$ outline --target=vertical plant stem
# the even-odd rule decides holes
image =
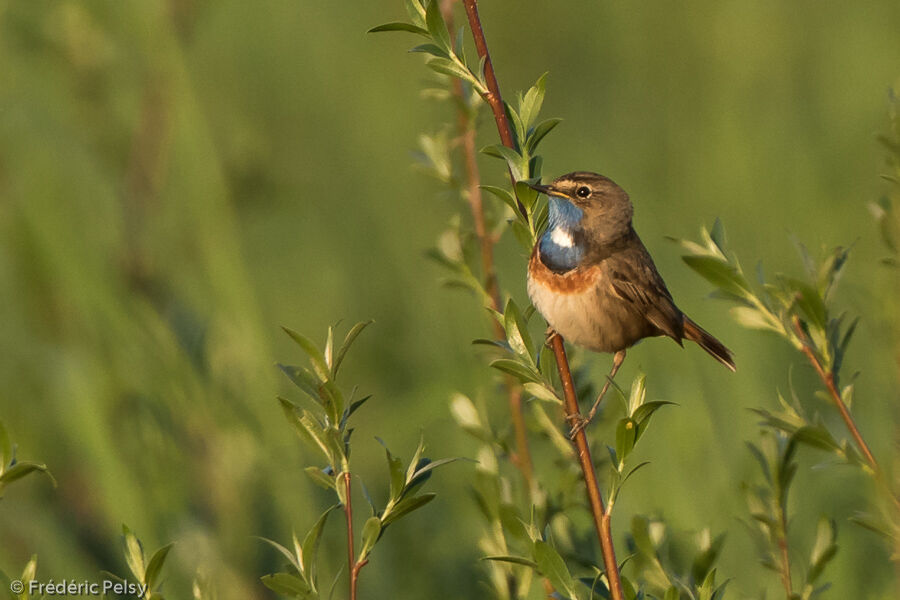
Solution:
[[[584,427],[575,434],[574,442],[578,459],[583,473],[588,499],[595,527],[602,550],[604,566],[613,600],[623,600],[624,596],[616,559],[611,528],[611,515],[605,508],[598,484],[589,446]],[[564,393],[566,417],[574,422],[578,422],[581,417],[573,380],[565,351],[563,338],[557,333],[551,333],[550,342],[556,358],[558,370]]]
[[[502,311],[502,304],[494,261],[494,245],[496,240],[487,230],[485,222],[476,147],[475,129],[473,115],[467,108],[462,83],[458,78],[452,78],[453,93],[458,103],[457,119],[463,157],[466,185],[466,193],[480,250],[482,274],[484,285],[491,302],[491,308],[496,311]],[[522,474],[529,496],[533,488],[533,469],[522,407],[521,388],[512,377],[506,376],[505,381],[514,433],[516,450],[514,461]],[[453,31],[452,7],[456,0],[443,0],[441,4],[442,14],[449,30]],[[505,333],[499,323],[492,319],[495,338],[505,340]]]
[[[586,485],[589,504],[602,550],[604,565],[613,600],[623,600],[624,596],[614,550],[611,528],[611,516],[606,512],[597,482],[590,450],[583,428],[575,436],[576,452]],[[488,50],[485,37],[478,13],[476,0],[462,0],[464,5],[479,57],[485,61],[485,78],[488,89],[485,99],[491,107],[502,143],[509,148],[515,148],[505,109]],[[567,418],[580,417],[577,399],[565,349],[563,338],[555,333],[551,333],[551,341],[564,391]],[[520,203],[519,208],[525,214],[524,208]],[[510,173],[513,186],[516,182]]]
[[[350,594],[350,600],[356,600],[357,596],[358,578],[359,569],[365,564],[357,565],[355,560],[354,549],[354,539],[352,514],[351,485],[351,475],[349,471],[344,471],[345,498],[344,509],[346,519],[347,531],[348,567]]]
[[[781,574],[782,582],[786,592],[786,599],[791,600],[793,594],[790,562],[787,535],[787,523],[785,506],[779,503],[779,534],[778,545],[781,556]]]
[[[496,78],[477,8],[477,0],[462,0],[473,36],[479,58],[485,60],[484,75],[488,90],[484,98],[491,108],[498,130],[503,145],[515,150],[515,144],[513,139],[504,104]],[[517,200],[517,208],[522,215],[527,217],[527,212],[521,202]],[[510,177],[515,188],[515,179],[510,171]]]

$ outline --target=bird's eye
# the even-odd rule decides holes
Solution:
[[[578,197],[583,199],[588,198],[591,194],[591,189],[587,186],[581,186],[576,189],[576,194]]]

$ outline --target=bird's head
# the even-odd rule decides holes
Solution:
[[[614,240],[630,231],[633,212],[633,208],[627,193],[608,177],[591,172],[573,172],[561,176],[546,185],[530,185],[534,190],[547,194],[551,199],[550,212],[551,223],[554,218],[554,213],[571,210],[567,204],[577,209],[576,213],[580,213],[580,227],[588,237],[599,243]]]

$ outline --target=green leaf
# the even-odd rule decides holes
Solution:
[[[827,319],[827,310],[823,300],[819,293],[816,289],[802,281],[794,279],[785,280],[796,293],[797,305],[806,319],[813,325],[820,329],[825,330]]]
[[[557,396],[555,391],[545,384],[532,382],[528,382],[523,385],[523,390],[537,399],[550,402],[557,404],[563,404],[563,401]]]
[[[746,299],[754,296],[744,276],[738,272],[736,268],[721,259],[708,256],[682,256],[683,261],[694,270],[708,281],[720,289],[732,295]]]
[[[146,570],[144,559],[144,555],[141,543],[127,526],[123,524],[123,532],[125,548],[125,555],[126,561],[131,571],[139,581],[143,582]]]
[[[403,22],[392,22],[373,27],[366,32],[368,33],[399,31],[414,33],[428,37],[429,33],[427,30],[412,24]]]
[[[525,365],[516,360],[508,359],[497,359],[490,363],[491,368],[492,367],[512,375],[524,383],[529,382],[540,382],[540,376],[534,368]]]
[[[528,169],[523,157],[519,153],[512,149],[502,145],[491,145],[482,149],[481,152],[488,155],[504,159],[511,171],[516,181],[521,181],[528,178]]]
[[[440,2],[436,0],[432,0],[427,7],[426,11],[425,20],[428,32],[437,44],[448,51],[452,51],[450,36],[442,15],[440,9]]]
[[[428,43],[419,45],[409,50],[410,53],[423,53],[433,55],[433,56],[449,60],[451,59],[449,53],[435,44]]]
[[[526,144],[526,149],[529,154],[534,154],[540,142],[558,125],[562,122],[562,119],[556,118],[552,118],[543,121],[534,127],[528,136]]]
[[[398,458],[394,457],[382,440],[377,440],[384,446],[389,469],[390,483],[390,496],[392,500],[398,500],[402,495],[406,482],[402,461]]]
[[[638,425],[643,426],[645,421],[646,421],[660,408],[667,405],[677,406],[676,403],[669,401],[652,401],[643,404],[638,407],[631,416],[631,417]]]
[[[404,498],[392,507],[389,513],[385,514],[382,518],[382,523],[384,527],[406,515],[429,503],[436,497],[436,493],[426,493],[418,495]]]
[[[528,359],[531,365],[535,366],[534,361],[535,349],[525,321],[515,302],[510,297],[504,311],[504,326],[509,344],[513,351]]]
[[[310,372],[302,367],[280,364],[276,365],[296,386],[318,403],[322,404],[319,391],[319,387],[322,383]]]
[[[380,536],[382,531],[382,525],[381,520],[377,517],[370,517],[365,523],[362,532],[362,539],[360,551],[357,560],[357,564],[366,559]]]
[[[155,587],[160,573],[164,565],[166,558],[174,543],[171,543],[162,547],[155,552],[148,563],[145,575],[143,582],[148,586],[148,591],[152,591]]]
[[[431,59],[426,63],[429,68],[439,73],[459,78],[465,81],[471,81],[472,77],[471,73],[461,65],[452,60],[440,57],[436,57]]]
[[[330,372],[323,355],[312,341],[306,337],[286,327],[281,327],[303,350],[309,358],[316,374],[322,382],[328,381]]]
[[[470,460],[459,457],[452,457],[431,461],[417,469],[410,480],[411,483],[420,478],[424,475],[437,468],[448,464],[462,460]]]
[[[808,445],[817,448],[831,452],[840,451],[841,447],[828,430],[821,426],[814,426],[813,425],[800,427],[793,435],[793,439],[797,441]]]
[[[546,87],[547,72],[540,76],[535,84],[526,93],[520,104],[519,113],[525,128],[529,128],[536,119],[541,109],[544,98]]]
[[[623,418],[618,422],[616,430],[616,453],[619,458],[620,462],[624,462],[632,450],[636,441],[637,425],[633,419],[627,418]]]
[[[370,320],[368,321],[356,323],[347,334],[337,353],[332,370],[333,377],[336,378],[339,369],[347,353],[354,342],[363,330],[374,322],[374,320]]]
[[[518,209],[516,198],[506,189],[494,186],[486,185],[481,185],[480,188],[488,192],[498,198],[508,206],[516,213]]]
[[[15,464],[0,475],[0,497],[2,497],[3,488],[11,483],[28,475],[34,472],[38,472],[43,473],[49,477],[55,487],[56,483],[45,464],[41,464],[25,461]]]
[[[261,582],[269,589],[278,594],[294,598],[306,598],[311,592],[310,588],[300,577],[287,573],[276,573],[261,577]]]
[[[304,573],[313,591],[316,589],[316,555],[323,529],[328,517],[332,511],[341,505],[333,505],[324,511],[317,520],[313,527],[307,533],[301,545],[298,558],[300,561],[301,572]]]
[[[261,541],[265,542],[274,548],[285,557],[292,566],[296,568],[298,572],[302,572],[300,564],[297,557],[293,554],[284,546],[270,539],[262,537],[256,537]]]
[[[807,583],[812,584],[820,577],[826,565],[833,559],[837,552],[838,548],[836,544],[836,525],[834,521],[826,518],[822,518],[818,521],[816,540],[811,554],[807,576]]]
[[[575,582],[559,553],[549,544],[539,539],[534,545],[534,558],[542,575],[546,577],[557,591],[562,592],[570,598],[577,598],[577,593],[575,587]]]
[[[730,309],[733,318],[741,325],[749,329],[764,330],[772,331],[778,333],[783,332],[783,328],[780,324],[767,314],[754,307],[737,306]]]
[[[481,560],[503,562],[522,565],[530,567],[538,571],[538,564],[530,559],[522,557],[506,555],[493,555],[491,556],[486,556],[481,558]]]
[[[335,451],[334,445],[328,438],[328,434],[313,414],[306,410],[302,410],[297,418],[298,430],[306,434],[303,436],[312,446],[317,448],[321,451],[332,466],[336,467],[342,454]]]

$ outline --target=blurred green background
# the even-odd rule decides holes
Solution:
[[[0,415],[23,458],[47,463],[59,486],[34,476],[10,488],[0,504],[0,569],[12,574],[37,552],[38,579],[95,578],[101,569],[126,573],[118,542],[123,522],[129,523],[150,550],[177,540],[167,571],[169,597],[186,597],[197,568],[209,573],[224,598],[272,598],[257,579],[280,565],[256,535],[287,541],[292,528],[304,531],[330,499],[300,472],[311,458],[287,426],[274,398],[290,390],[273,363],[301,361],[299,351],[278,328],[283,324],[321,340],[329,323],[376,319],[347,360],[343,381],[376,396],[357,418],[354,465],[377,497],[384,498],[385,465],[376,435],[407,459],[423,431],[432,456],[472,455],[473,444],[455,426],[446,407],[451,393],[489,391],[493,377],[469,342],[490,330],[474,299],[438,286],[441,271],[423,256],[456,210],[431,180],[409,168],[418,135],[454,118],[448,107],[421,100],[417,92],[430,78],[406,35],[365,35],[368,27],[405,18],[400,0],[362,2],[195,0],[144,1],[0,0]],[[720,571],[738,598],[779,583],[759,567],[738,518],[746,515],[739,483],[757,477],[744,443],[758,429],[748,407],[774,405],[776,388],[786,389],[789,370],[807,395],[816,387],[808,367],[781,341],[738,328],[664,236],[691,237],[719,216],[746,268],[761,260],[769,271],[801,272],[790,234],[814,249],[856,243],[837,302],[862,318],[845,371],[862,370],[857,387],[857,419],[879,458],[890,463],[897,415],[897,276],[877,263],[884,250],[866,205],[881,195],[884,154],[873,135],[887,129],[888,89],[900,74],[900,2],[556,2],[484,0],[481,12],[501,87],[508,97],[550,71],[544,114],[565,120],[543,144],[546,176],[578,169],[601,171],[631,192],[637,227],[682,308],[734,349],[740,369],[732,376],[698,350],[656,340],[635,348],[619,380],[645,370],[651,397],[680,403],[659,416],[639,452],[652,461],[621,497],[613,527],[621,534],[633,512],[664,515],[676,530],[729,532]],[[390,530],[362,576],[362,598],[467,598],[484,596],[476,542],[481,524],[466,489],[472,466],[459,464],[441,471],[430,484],[439,500]],[[888,555],[876,537],[846,522],[867,504],[868,482],[851,470],[812,471],[816,456],[806,452],[792,504],[798,555],[805,556],[820,514],[838,519],[841,549],[830,575],[833,598],[897,597]],[[524,258],[513,240],[503,239],[498,252],[501,283],[524,303]],[[340,566],[342,524],[332,521],[324,550]],[[504,169],[487,157],[482,165],[487,183],[503,184]],[[494,125],[484,112],[478,144],[496,143]],[[580,355],[601,381],[609,358]],[[506,402],[487,395],[499,419]]]

